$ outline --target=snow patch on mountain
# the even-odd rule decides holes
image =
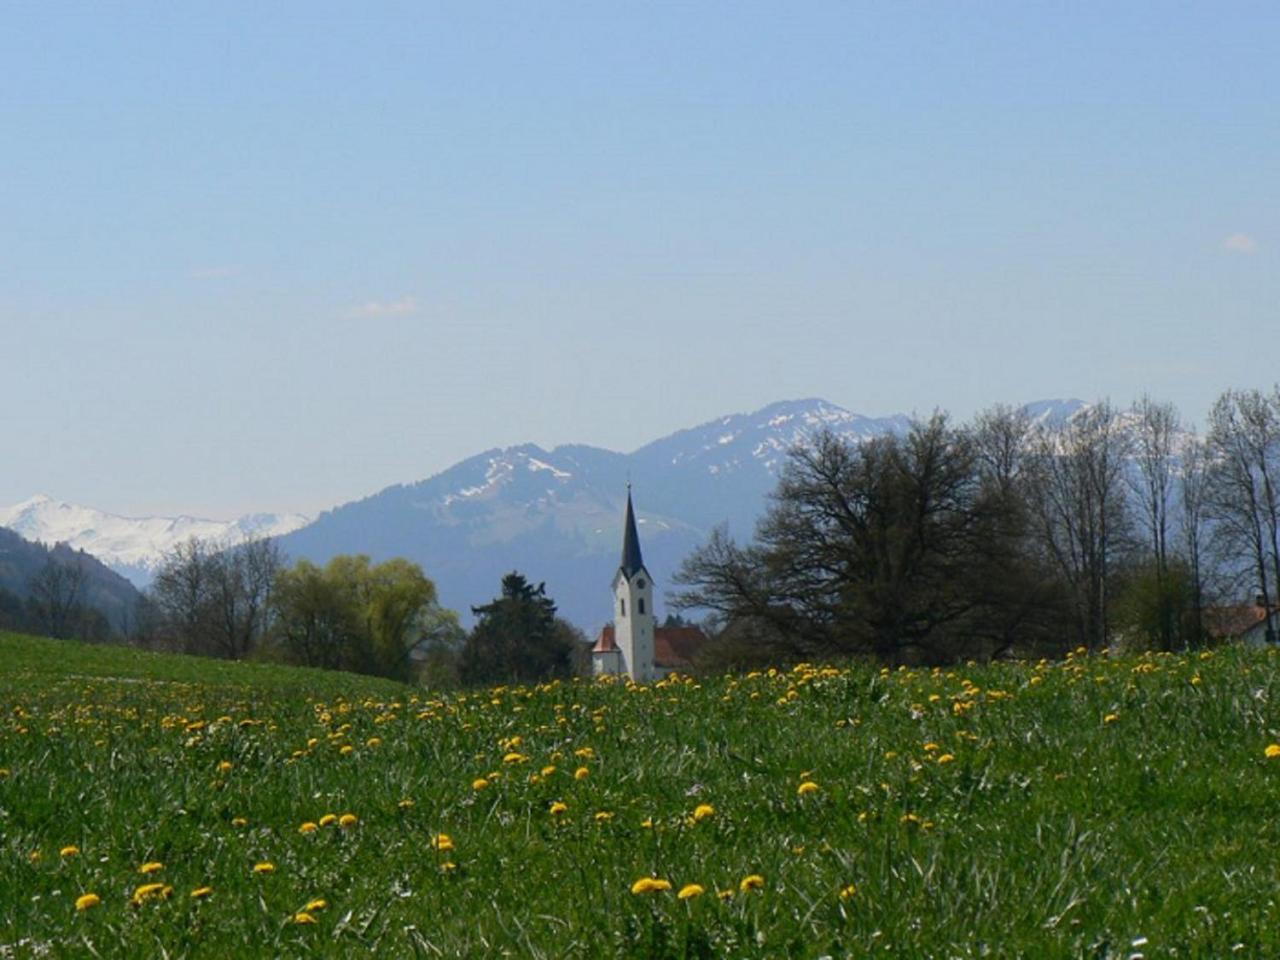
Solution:
[[[50,544],[65,543],[92,555],[139,586],[149,583],[164,553],[191,538],[232,542],[251,536],[282,536],[310,523],[310,518],[301,514],[256,513],[225,521],[188,516],[168,517],[124,517],[40,495],[6,508],[0,506],[0,525],[13,530],[26,539]]]

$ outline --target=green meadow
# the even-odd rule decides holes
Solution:
[[[637,686],[584,681],[443,695],[354,676],[0,635],[0,957],[458,957],[981,957],[1280,957],[1280,761],[1266,750],[1280,739],[1280,656],[1229,647],[1201,653],[912,671],[846,664]]]

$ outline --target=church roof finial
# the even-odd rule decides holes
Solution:
[[[630,481],[628,483],[628,490],[623,544],[621,562],[621,570],[628,579],[642,568],[643,564],[640,545],[631,497]]]

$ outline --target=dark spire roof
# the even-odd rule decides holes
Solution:
[[[641,551],[631,497],[629,484],[628,491],[625,524],[624,538],[621,561],[621,571],[628,579],[635,575],[643,566]]]

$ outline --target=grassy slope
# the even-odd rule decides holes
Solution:
[[[399,955],[900,956],[1280,956],[1277,916],[1280,760],[1267,760],[1264,747],[1280,737],[1280,660],[1274,652],[1217,651],[1210,655],[886,673],[863,667],[634,688],[574,683],[437,700],[376,681],[253,665],[220,664],[6,637],[0,648],[0,944],[51,944],[56,955],[190,956]],[[170,899],[130,906],[140,863],[163,861],[156,879],[174,887]],[[632,895],[631,883],[645,874],[706,887],[705,895],[682,903],[670,892]],[[359,825],[299,834],[300,823],[350,810]],[[327,899],[312,925],[290,922],[311,897]],[[77,914],[74,897],[93,890],[102,905]],[[763,891],[740,893],[738,883],[753,872],[765,878]],[[454,851],[433,850],[436,831],[453,837]],[[703,802],[716,812],[694,824],[689,814]],[[190,890],[208,884],[215,893],[192,901]],[[271,875],[251,872],[263,860],[276,865]],[[798,796],[805,776],[821,789]]]

